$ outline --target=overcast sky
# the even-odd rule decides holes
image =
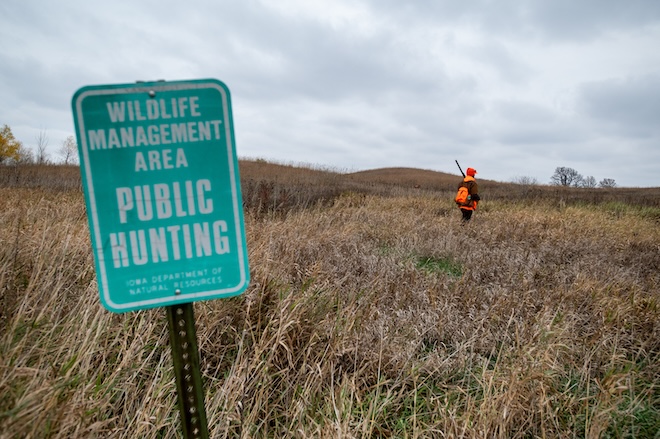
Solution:
[[[74,134],[71,99],[76,90],[87,85],[130,83],[140,80],[217,78],[231,90],[238,155],[242,158],[262,158],[282,163],[303,163],[345,171],[393,167],[413,167],[459,174],[453,159],[478,170],[477,177],[502,181],[528,176],[546,184],[558,166],[571,167],[586,177],[614,179],[619,186],[660,186],[660,0],[332,0],[197,0],[181,1],[3,0],[0,4],[0,125],[9,124],[16,138],[34,149],[39,133],[46,133],[52,160],[64,139]]]

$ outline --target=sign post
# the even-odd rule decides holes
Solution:
[[[191,301],[231,297],[240,294],[248,287],[249,273],[238,165],[235,144],[230,94],[226,85],[215,79],[88,86],[79,89],[73,96],[72,105],[78,143],[82,179],[101,302],[111,312],[124,312],[156,307],[167,307],[183,424],[206,423]],[[205,426],[197,429],[202,434],[185,437],[205,437]]]
[[[185,439],[205,439],[209,438],[204,401],[204,394],[199,365],[199,357],[195,329],[193,308],[191,303],[167,306],[167,314],[171,348],[177,389],[179,410]]]

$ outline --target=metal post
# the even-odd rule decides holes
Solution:
[[[209,438],[204,402],[204,395],[199,362],[199,355],[196,336],[193,309],[192,303],[185,303],[177,305],[166,306],[174,369],[183,434],[185,439],[205,439]]]

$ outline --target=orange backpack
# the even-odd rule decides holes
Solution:
[[[455,202],[460,206],[470,206],[472,203],[468,188],[464,186],[460,186],[457,193],[455,198]]]

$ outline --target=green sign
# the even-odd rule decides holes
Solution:
[[[101,301],[110,311],[121,312],[238,295],[246,289],[250,279],[242,211],[238,164],[235,145],[229,89],[220,80],[204,80],[107,85],[83,87],[74,94],[72,104],[78,142],[81,171]]]

